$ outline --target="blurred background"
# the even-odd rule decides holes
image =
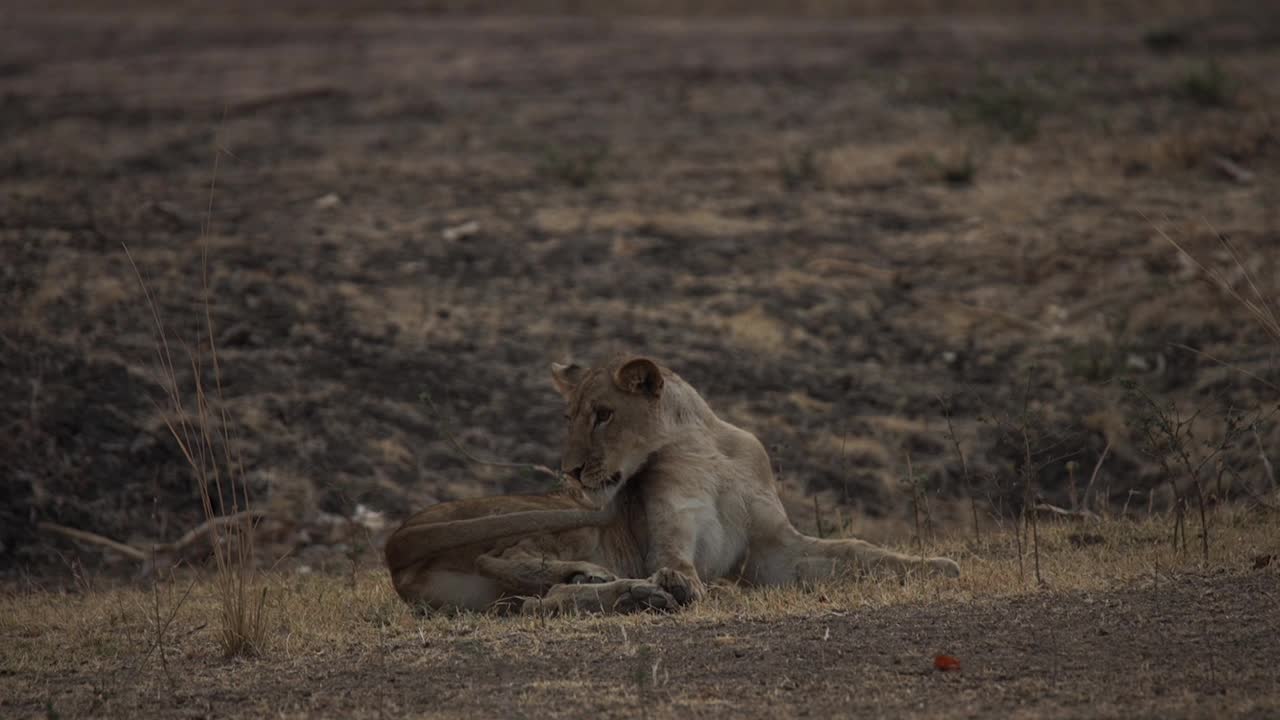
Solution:
[[[447,436],[480,458],[557,465],[563,412],[546,370],[551,361],[594,361],[623,350],[650,355],[694,384],[722,417],[756,433],[770,450],[794,522],[903,542],[912,532],[913,503],[927,500],[936,525],[966,531],[971,497],[985,526],[1008,520],[1026,500],[1025,477],[1048,503],[1121,513],[1166,509],[1172,500],[1153,418],[1192,418],[1187,441],[1215,501],[1253,499],[1275,486],[1277,343],[1231,290],[1257,302],[1277,300],[1280,10],[1258,2],[857,1],[575,2],[160,3],[9,3],[0,13],[0,573],[12,576],[134,572],[130,557],[39,528],[46,521],[139,545],[174,540],[205,519],[190,467],[165,423],[173,420],[148,289],[169,343],[181,396],[215,386],[208,340],[219,350],[221,393],[211,398],[263,520],[268,559],[320,570],[376,550],[376,536],[417,508],[458,497],[550,489],[545,475],[470,463]],[[1078,496],[1098,468],[1089,504]]]

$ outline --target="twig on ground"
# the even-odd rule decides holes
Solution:
[[[244,521],[256,520],[265,516],[264,511],[250,510],[228,515],[213,517],[185,533],[178,539],[172,542],[151,544],[145,549],[98,534],[47,521],[37,522],[37,527],[42,530],[62,535],[71,539],[101,546],[140,562],[154,564],[153,558],[157,556],[178,556],[191,545],[216,529]]]
[[[37,528],[43,530],[63,535],[72,539],[102,546],[138,561],[143,562],[147,561],[147,554],[142,550],[127,544],[119,542],[101,535],[64,526],[56,523],[42,521],[37,523]]]
[[[1214,155],[1211,159],[1211,163],[1221,172],[1229,178],[1240,184],[1248,184],[1253,182],[1255,176],[1253,172],[1244,168],[1225,156],[1221,155]]]
[[[1056,506],[1041,500],[1034,505],[1034,510],[1040,513],[1074,520],[1086,520],[1094,522],[1098,522],[1102,519],[1095,513],[1084,508],[1078,509],[1070,510]]]

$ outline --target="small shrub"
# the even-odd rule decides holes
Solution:
[[[1171,27],[1164,27],[1150,30],[1143,34],[1143,43],[1151,51],[1157,53],[1168,53],[1182,49],[1188,44],[1189,38],[1187,33],[1182,29]]]
[[[1233,93],[1230,79],[1220,65],[1215,61],[1210,61],[1188,71],[1181,81],[1180,86],[1181,95],[1195,104],[1205,107],[1223,107],[1230,103]]]
[[[602,166],[609,153],[608,147],[603,144],[588,143],[577,147],[549,146],[544,149],[536,170],[540,175],[575,188],[586,188],[602,176]]]
[[[807,147],[797,150],[784,151],[779,160],[779,171],[782,184],[785,190],[794,191],[806,187],[814,187],[820,185],[820,170],[817,162],[816,153],[812,148]]]
[[[953,113],[953,119],[960,124],[974,124],[986,126],[1007,136],[1015,142],[1027,142],[1036,136],[1045,104],[1043,98],[1031,88],[1022,83],[1007,81],[999,78],[989,77],[980,81],[963,97]]]
[[[932,160],[938,178],[950,186],[966,186],[972,184],[977,172],[977,166],[972,152],[966,152],[960,155],[940,159],[935,156]]]

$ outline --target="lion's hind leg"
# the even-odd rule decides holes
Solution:
[[[762,558],[755,581],[763,584],[774,585],[821,580],[855,574],[875,574],[887,572],[903,576],[916,573],[931,574],[954,578],[961,576],[959,565],[950,559],[941,557],[924,557],[904,554],[857,539],[818,539],[797,534],[792,541],[774,549],[770,557]]]
[[[476,567],[482,574],[497,581],[509,592],[520,594],[542,594],[552,587],[563,584],[594,584],[605,583],[615,580],[616,576],[605,568],[588,562],[555,560],[528,554],[509,554],[501,556],[483,555],[476,559]]]
[[[625,613],[652,610],[663,611],[674,610],[679,606],[674,597],[657,585],[645,579],[620,579],[598,584],[564,584],[553,587],[545,596],[526,598],[522,607],[523,614],[545,614],[549,615],[583,613]]]

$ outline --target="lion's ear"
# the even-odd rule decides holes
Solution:
[[[565,364],[552,362],[551,371],[553,382],[558,392],[568,401],[573,392],[581,381],[584,369],[576,364]]]
[[[656,363],[646,358],[635,358],[624,363],[614,374],[614,381],[616,386],[625,392],[636,394],[641,394],[656,398],[660,395],[664,382],[661,372]]]

